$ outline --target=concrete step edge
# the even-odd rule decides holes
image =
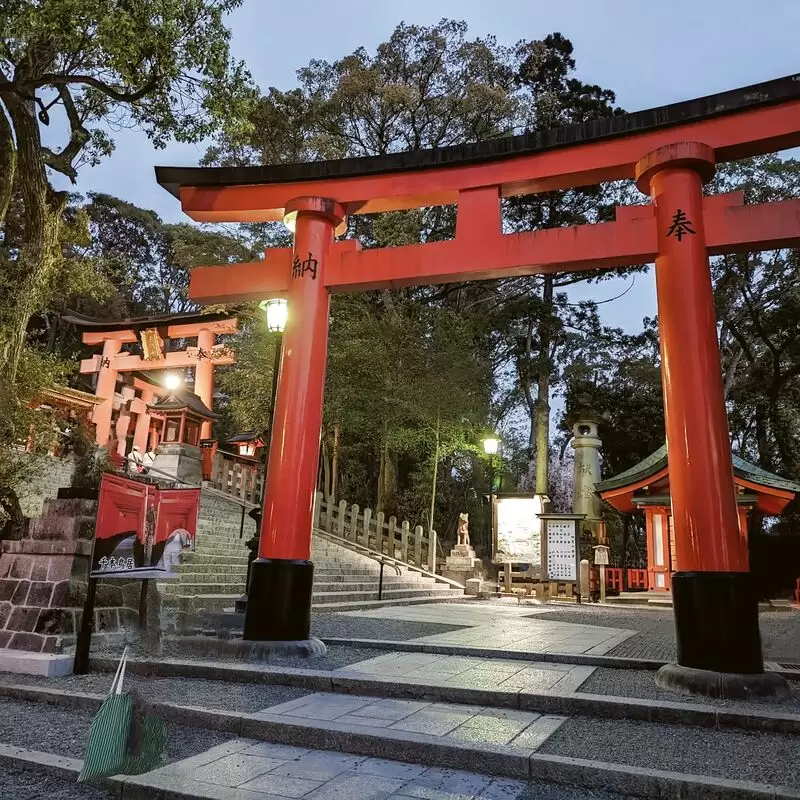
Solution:
[[[462,769],[485,774],[525,780],[544,780],[575,786],[600,787],[626,795],[634,794],[645,797],[679,797],[694,800],[728,800],[732,797],[760,800],[798,800],[800,789],[636,767],[621,764],[541,754],[517,747],[464,742],[424,734],[384,729],[369,730],[352,724],[300,719],[288,721],[285,717],[268,713],[250,714],[184,706],[173,703],[155,702],[152,710],[168,721],[186,725],[196,725],[259,740],[349,753],[412,762],[427,766]],[[146,775],[121,779],[123,799],[126,784],[133,784],[139,789],[155,790],[151,796],[159,798],[170,783],[167,778],[164,784]],[[4,745],[0,755],[7,760],[18,758],[31,767],[36,763],[32,752]],[[83,695],[83,707],[99,708],[104,698],[100,695]],[[75,759],[62,760],[61,772],[74,774],[79,762]],[[41,760],[57,770],[56,756]],[[180,793],[187,798],[198,796]]]

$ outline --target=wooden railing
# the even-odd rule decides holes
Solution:
[[[419,524],[412,529],[409,521],[402,521],[398,526],[396,517],[390,516],[387,520],[382,512],[374,514],[370,508],[361,509],[356,503],[348,508],[346,501],[341,501],[337,504],[326,502],[319,491],[316,496],[314,526],[343,540],[353,542],[407,564],[426,569],[431,573],[436,573],[437,534],[434,530],[427,534]]]
[[[233,497],[257,506],[261,500],[263,481],[263,468],[259,461],[222,450],[217,450],[211,458],[211,469],[207,484],[210,487]]]

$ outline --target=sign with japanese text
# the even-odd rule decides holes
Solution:
[[[103,475],[100,490],[91,567],[91,577],[140,579],[149,578],[168,579],[179,577],[175,568],[180,561],[180,554],[193,549],[196,531],[200,497],[200,489],[164,489],[152,484],[118,475],[108,473]]]

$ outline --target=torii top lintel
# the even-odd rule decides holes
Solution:
[[[567,188],[633,177],[635,163],[650,151],[677,141],[698,141],[712,147],[717,163],[800,146],[800,73],[719,94],[573,126],[455,146],[370,157],[293,164],[238,167],[155,167],[158,182],[181,200],[183,209],[193,220],[215,222],[281,221],[287,202],[298,196],[323,196],[337,201],[350,213],[371,213],[457,203],[461,192],[482,187],[497,187],[501,197]]]

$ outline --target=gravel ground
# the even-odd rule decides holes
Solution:
[[[93,713],[87,710],[62,708],[33,702],[0,700],[0,742],[73,758],[83,758]],[[195,755],[234,738],[229,734],[191,726],[167,723],[166,763],[170,763]]]
[[[405,641],[425,636],[440,634],[461,630],[465,626],[363,617],[329,613],[331,614],[315,614],[312,618],[312,633],[323,640],[327,637],[374,639],[393,641]]]
[[[112,800],[118,796],[118,791],[115,793],[83,784],[77,784],[75,780],[67,777],[54,776],[39,771],[7,766],[1,766],[0,771],[0,800],[40,800],[45,797],[49,800]]]
[[[171,658],[200,661],[224,661],[234,663],[247,663],[253,665],[263,664],[319,670],[334,670],[391,652],[391,649],[382,649],[360,648],[335,645],[328,647],[328,653],[324,656],[307,657],[296,655],[275,655],[263,660],[245,662],[232,656],[213,653],[213,638],[209,637],[209,655],[199,655],[195,652],[189,653],[181,649],[179,638],[165,640],[159,653],[138,644],[130,645],[129,650],[130,658],[153,659]],[[120,659],[123,647],[117,645],[112,647],[92,647],[92,656],[100,656]]]
[[[637,610],[615,607],[602,607],[595,605],[586,605],[579,608],[549,610],[536,616],[543,619],[568,623],[584,624],[638,630],[637,635],[633,636],[610,651],[608,655],[666,660],[671,660],[676,656],[674,625],[672,609],[647,609]],[[800,613],[794,611],[761,613],[759,618],[764,656],[766,660],[793,663],[800,662]]]
[[[294,687],[264,684],[240,683],[194,678],[171,678],[138,676],[127,673],[124,680],[124,688],[137,688],[146,700],[175,702],[186,705],[240,712],[254,712],[310,694],[307,690]],[[75,675],[58,678],[0,673],[0,683],[7,684],[41,685],[70,692],[85,692],[105,695],[109,690],[113,675],[104,673],[97,673],[86,675]]]
[[[538,752],[693,774],[795,787],[800,786],[800,772],[797,768],[797,757],[800,750],[800,738],[786,735],[744,732],[627,721],[584,718],[568,719],[544,744]]]
[[[662,690],[657,687],[654,680],[655,673],[651,671],[619,669],[600,667],[581,685],[579,692],[586,693],[675,702],[698,703],[745,711],[750,710],[800,714],[800,684],[790,683],[793,693],[791,699],[781,700],[766,698],[747,701],[688,696]]]
[[[591,789],[583,787],[575,787],[545,783],[535,783],[531,782],[519,800],[635,800],[635,798],[607,792],[601,789]]]

